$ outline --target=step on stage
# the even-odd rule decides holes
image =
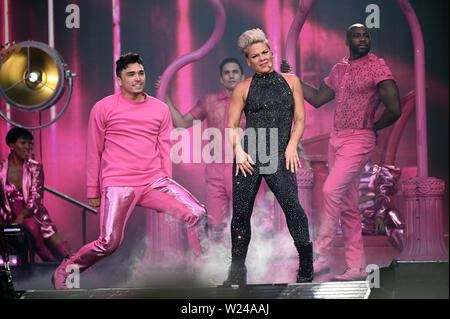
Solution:
[[[367,299],[370,294],[369,281],[352,281],[350,282],[335,282],[315,283],[293,284],[253,285],[230,287],[215,286],[203,287],[169,287],[147,288],[124,288],[90,289],[52,290],[30,290],[19,293],[19,299]]]

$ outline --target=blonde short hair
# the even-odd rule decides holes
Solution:
[[[270,47],[269,42],[265,34],[261,29],[257,28],[254,29],[248,30],[243,33],[238,39],[238,47],[240,48],[241,52],[245,54],[246,58],[248,56],[249,48],[253,44],[261,42],[266,44],[270,50]]]

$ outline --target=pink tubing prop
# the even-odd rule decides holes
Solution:
[[[176,72],[183,67],[188,64],[198,60],[202,58],[210,52],[216,45],[221,39],[225,29],[225,25],[226,17],[224,8],[220,0],[209,0],[209,1],[213,8],[216,22],[215,27],[213,33],[206,43],[200,48],[190,53],[183,55],[173,62],[169,66],[164,72],[161,78],[161,84],[159,89],[157,93],[157,98],[161,100],[161,101],[165,101],[166,94],[168,85],[171,79]]]
[[[424,45],[423,37],[420,24],[414,10],[408,0],[397,0],[398,3],[406,18],[412,34],[414,48],[415,80],[416,104],[416,127],[417,151],[418,177],[428,177],[427,139],[426,103],[426,87],[425,68]]]
[[[292,68],[292,73],[296,73],[296,46],[299,36],[301,30],[308,14],[312,6],[314,0],[299,0],[299,7],[296,14],[293,22],[292,23],[287,37],[285,53],[286,55],[286,59]]]

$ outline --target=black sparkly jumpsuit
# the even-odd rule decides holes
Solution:
[[[263,177],[274,194],[285,214],[288,228],[296,246],[304,246],[310,242],[307,216],[299,202],[296,174],[286,169],[285,151],[290,138],[294,109],[294,102],[291,90],[285,79],[278,73],[274,71],[268,74],[261,75],[255,74],[252,80],[244,110],[247,122],[246,129],[253,128],[256,132],[256,146],[252,148],[258,150],[258,141],[263,137],[259,133],[266,132],[265,142],[266,154],[259,154],[256,150],[256,158],[250,154],[255,163],[253,174],[246,177],[239,171],[239,175],[235,177],[236,165],[236,159],[233,165],[233,214],[231,224],[232,250],[232,264],[244,264],[251,237],[251,216],[256,195]],[[276,172],[264,175],[260,168],[269,166],[266,156],[270,154],[269,142],[270,128],[278,129],[278,149],[270,157],[270,161],[277,161]],[[252,142],[245,134],[241,142],[244,150],[248,153]]]

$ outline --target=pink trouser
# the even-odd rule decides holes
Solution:
[[[119,247],[122,242],[126,223],[136,205],[156,210],[170,215],[175,218],[182,220],[187,224],[187,235],[189,244],[194,257],[199,257],[205,253],[208,248],[208,240],[206,230],[206,211],[203,205],[199,203],[195,197],[179,184],[169,178],[161,178],[148,185],[131,187],[107,187],[102,190],[100,217],[100,235],[97,240],[82,247],[65,265],[76,264],[82,272],[104,257],[111,254]]]
[[[362,239],[361,224],[361,219],[358,207],[359,196],[358,191],[359,183],[363,168],[370,158],[376,145],[376,138],[373,130],[359,130],[347,129],[349,130],[334,131],[331,133],[328,151],[328,156],[329,174],[324,184],[323,191],[324,195],[323,212],[321,218],[321,223],[315,249],[317,253],[324,256],[328,256],[334,239],[339,226],[339,219],[341,222],[345,251],[345,258],[348,267],[355,268],[365,268],[365,263],[364,248]]]
[[[215,243],[220,243],[223,239],[223,234],[229,218],[231,214],[232,198],[232,164],[219,164],[213,163],[206,166],[206,183],[207,181],[206,190],[206,205],[208,213],[208,225],[211,241]]]
[[[40,210],[47,213],[47,218],[44,220],[45,226],[41,223],[41,219],[34,214],[28,217],[23,219],[23,225],[31,235],[34,238],[35,250],[39,257],[44,261],[54,262],[63,260],[67,253],[65,252],[70,252],[67,242],[62,242],[55,246],[49,247],[44,240],[50,238],[56,233],[56,228],[50,219],[47,212],[45,208]],[[19,213],[25,208],[25,204],[23,198],[17,198],[10,203],[13,216],[14,219],[18,217]],[[51,227],[44,227],[48,225]]]

